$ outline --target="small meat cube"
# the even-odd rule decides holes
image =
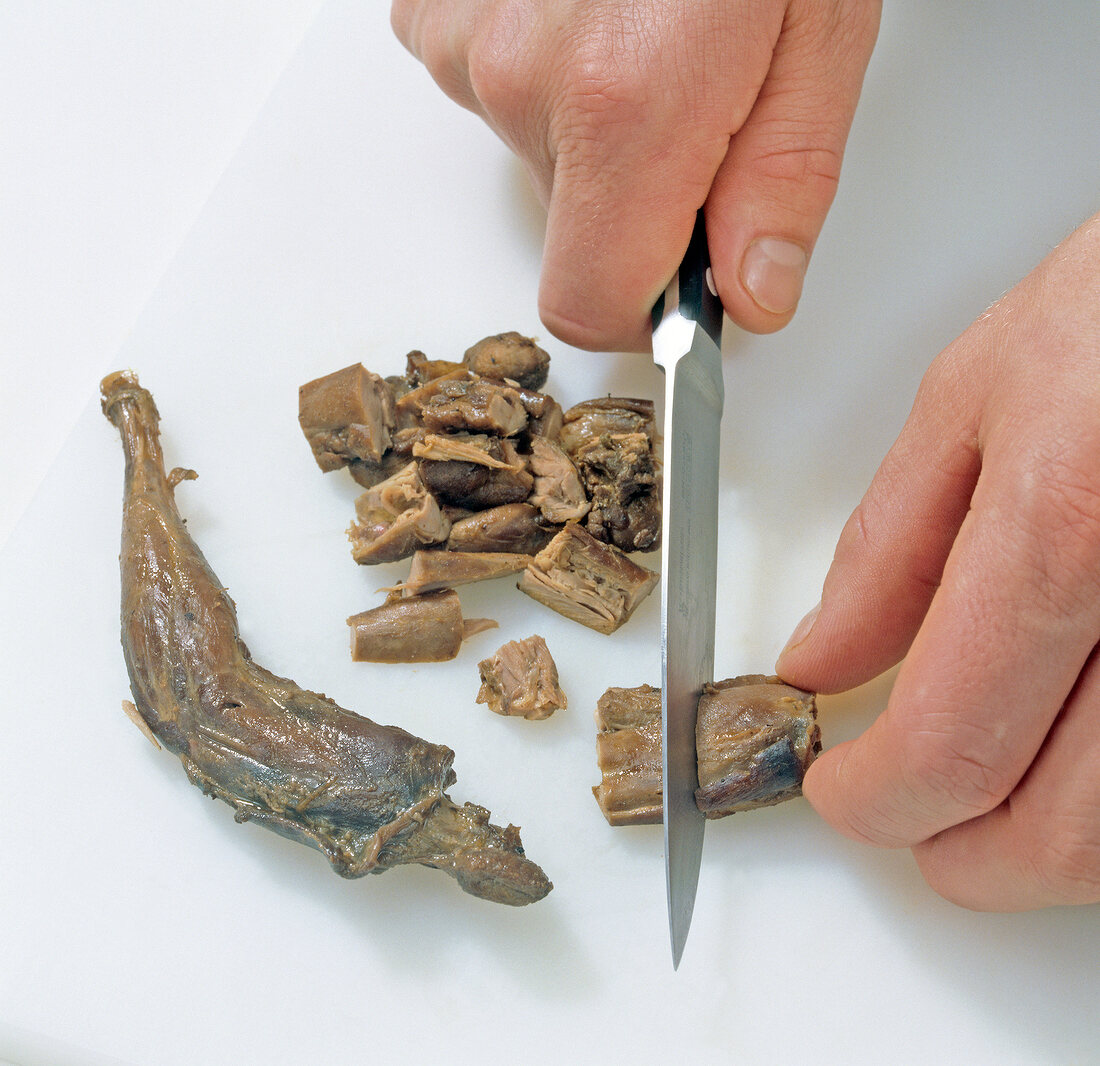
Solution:
[[[599,541],[575,523],[569,523],[535,558],[524,572],[518,584],[519,589],[559,613],[602,633],[612,633],[627,621],[640,602],[651,592],[658,580],[657,574],[631,561],[617,548]]]
[[[463,619],[457,593],[449,590],[405,598],[391,597],[379,607],[349,617],[347,621],[351,631],[351,651],[353,660],[386,663],[438,662],[455,659],[464,640],[477,633],[498,626],[495,621],[488,619]]]
[[[479,671],[482,683],[475,702],[487,704],[494,713],[506,716],[521,716],[529,720],[542,720],[567,706],[567,700],[559,685],[557,668],[542,637],[535,635],[523,640],[505,643],[492,657],[479,662]]]
[[[633,688],[609,688],[598,701],[595,717],[597,728],[597,760],[603,779],[592,791],[610,826],[659,824],[663,821],[662,789],[661,689],[646,685]]]
[[[340,468],[355,460],[379,462],[389,445],[395,414],[393,394],[384,380],[358,363],[302,385],[299,390],[299,422],[320,468],[326,472]]]
[[[547,379],[550,360],[549,354],[536,345],[534,341],[514,331],[510,331],[482,339],[466,351],[463,364],[479,376],[500,380],[510,380],[530,389],[540,389]]]
[[[536,436],[531,438],[530,470],[534,476],[533,491],[528,499],[531,504],[538,507],[548,521],[559,524],[583,518],[589,511],[590,505],[576,468],[562,449],[551,441]]]
[[[511,436],[526,428],[528,420],[526,409],[515,390],[507,386],[482,379],[467,381],[444,377],[430,383],[438,388],[422,405],[420,415],[424,427],[430,431],[457,431],[484,432],[504,437]]]
[[[395,561],[410,555],[419,548],[446,540],[451,528],[450,522],[442,513],[437,502],[424,486],[414,461],[395,475],[369,489],[357,498],[355,506],[358,520],[347,530],[355,561],[362,564],[372,564]]]

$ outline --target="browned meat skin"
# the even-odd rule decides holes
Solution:
[[[661,689],[647,685],[634,688],[609,688],[599,699],[595,715],[597,730],[597,760],[602,776],[601,783],[591,790],[610,825],[659,824],[663,821],[661,715]]]
[[[515,435],[526,427],[528,420],[527,412],[516,390],[507,386],[483,379],[465,381],[443,377],[431,383],[438,387],[422,404],[420,414],[422,424],[430,431],[457,431],[484,432],[505,437]]]
[[[657,574],[631,561],[617,548],[599,541],[575,523],[569,523],[535,558],[522,575],[518,585],[521,591],[561,614],[600,632],[612,633],[627,621],[640,602],[651,592],[658,580]]]
[[[379,462],[390,445],[395,413],[393,394],[383,379],[357,363],[341,370],[309,382],[299,388],[299,422],[321,469],[326,472],[337,469],[353,461]]]
[[[536,345],[533,340],[513,331],[484,338],[466,351],[463,363],[472,371],[480,376],[500,380],[506,379],[533,390],[541,389],[547,378],[550,360],[549,354]]]
[[[425,484],[441,503],[477,510],[526,501],[535,482],[524,457],[519,454],[514,443],[509,440],[484,436],[485,452],[472,461],[458,458],[439,459],[420,458],[420,475]],[[432,435],[414,448],[414,454],[430,451],[446,454],[446,448],[428,443],[442,440],[438,435]]]
[[[549,717],[557,710],[566,708],[567,700],[560,687],[557,668],[543,638],[537,634],[523,640],[505,643],[491,658],[479,662],[479,671],[482,682],[476,702],[487,704],[494,713],[506,716],[521,716],[529,720],[541,720]]]
[[[524,856],[516,828],[490,825],[487,811],[473,804],[457,806],[443,791],[455,782],[452,751],[393,727],[381,726],[256,665],[239,637],[234,604],[189,535],[175,504],[173,487],[185,472],[164,473],[154,401],[130,371],[109,375],[102,383],[104,413],[120,430],[126,459],[121,555],[123,648],[137,712],[159,742],[179,757],[191,782],[232,806],[238,821],[250,820],[322,851],[339,874],[354,877],[411,862],[439,868],[456,878],[465,890],[495,902],[520,905],[542,898],[552,887],[541,870]]]
[[[442,662],[454,659],[465,639],[488,628],[496,628],[497,622],[487,619],[463,619],[458,594],[450,590],[446,590],[405,597],[393,594],[383,605],[349,617],[347,621],[351,631],[351,651],[353,660],[386,663]]]
[[[489,509],[454,522],[446,546],[450,550],[455,551],[520,553],[533,555],[543,549],[552,539],[557,531],[556,527],[546,527],[537,508],[527,503],[515,503]]]
[[[414,554],[408,578],[392,589],[405,597],[495,578],[522,571],[534,557],[530,554],[497,552],[487,553],[440,551],[419,551]]]
[[[390,478],[369,489],[356,500],[357,521],[348,528],[347,533],[355,562],[366,565],[395,561],[409,556],[424,545],[444,542],[450,533],[450,522],[441,512],[436,500],[424,485],[414,461]]]
[[[696,734],[699,785],[696,804],[709,819],[776,804],[800,794],[803,775],[820,749],[814,694],[788,686],[775,676],[746,675],[706,685],[699,700]],[[655,824],[662,822],[662,795],[661,690],[645,685],[632,689],[611,688],[601,697],[597,709],[597,757],[603,780],[592,790],[610,825]]]

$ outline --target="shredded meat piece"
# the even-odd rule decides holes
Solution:
[[[450,589],[406,597],[391,595],[383,605],[349,617],[347,621],[351,631],[351,651],[353,660],[386,663],[440,662],[455,659],[464,640],[477,633],[498,626],[495,621],[487,619],[463,619],[458,595]]]
[[[463,364],[479,376],[500,380],[509,380],[530,389],[540,389],[546,381],[550,360],[549,354],[536,345],[533,340],[513,331],[484,338],[466,351]]]
[[[562,449],[551,441],[538,437],[532,437],[529,465],[534,478],[529,502],[540,509],[541,513],[549,522],[562,523],[583,518],[591,507],[576,468]]]
[[[567,700],[559,685],[557,668],[542,637],[537,634],[523,640],[505,643],[491,658],[479,662],[479,671],[482,683],[475,702],[487,704],[494,713],[507,716],[521,716],[532,721],[550,717],[555,710],[567,708]]]
[[[192,783],[233,807],[237,822],[251,821],[321,851],[341,876],[356,877],[413,862],[448,872],[466,892],[497,902],[518,906],[543,898],[552,887],[540,868],[525,857],[517,828],[491,825],[488,811],[474,804],[456,805],[444,791],[455,782],[452,751],[391,726],[381,726],[255,664],[239,635],[234,604],[190,536],[175,503],[174,488],[188,472],[166,475],[159,440],[157,411],[152,398],[130,371],[110,375],[101,383],[104,413],[119,429],[126,458],[121,554],[122,643],[137,715],[160,744],[179,757]]]
[[[658,582],[658,575],[628,559],[619,549],[599,541],[575,523],[569,523],[535,558],[522,575],[518,585],[521,591],[563,615],[600,632],[612,633],[623,624]]]
[[[354,560],[362,565],[395,561],[408,556],[425,545],[443,542],[450,533],[450,522],[441,512],[437,502],[424,486],[415,463],[411,463],[397,474],[367,490],[356,501],[357,520],[347,530]]]
[[[529,554],[497,552],[481,552],[433,551],[417,551],[414,555],[407,580],[390,590],[408,596],[473,583],[519,572],[529,564],[533,556]]]
[[[814,694],[788,686],[775,676],[745,675],[704,686],[697,708],[696,742],[699,787],[696,792],[696,804],[709,819],[776,804],[800,794],[803,776],[821,747]],[[653,824],[662,822],[661,689],[645,685],[633,689],[609,688],[597,703],[597,757],[603,780],[592,790],[610,825]]]
[[[395,408],[393,394],[383,379],[357,363],[341,370],[309,382],[299,388],[299,422],[320,468],[326,472],[337,469],[353,461],[379,462],[391,442],[390,434],[395,422]]]

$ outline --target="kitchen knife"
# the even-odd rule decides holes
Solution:
[[[663,798],[666,879],[669,925],[674,969],[678,967],[691,922],[697,886],[705,822],[693,796],[698,785],[695,734],[697,701],[704,683],[713,680],[720,428],[724,394],[721,360],[722,305],[712,286],[703,213],[700,209],[680,270],[653,309],[653,357],[665,374],[662,565],[661,569]]]

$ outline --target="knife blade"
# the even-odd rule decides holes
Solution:
[[[713,680],[720,436],[724,391],[721,363],[722,305],[710,283],[705,226],[701,209],[679,271],[653,309],[653,357],[665,374],[662,563],[661,567],[663,799],[666,887],[673,967],[678,968],[691,922],[698,881],[705,822],[693,796],[698,785],[695,732],[697,703],[703,683]]]

